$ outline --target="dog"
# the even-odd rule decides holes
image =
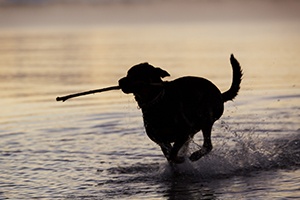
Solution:
[[[185,157],[177,155],[180,149],[188,143],[198,131],[202,131],[204,140],[201,148],[190,155],[189,160],[196,161],[206,155],[212,150],[211,133],[214,122],[222,116],[224,108],[224,102],[234,99],[238,95],[243,74],[241,67],[239,63],[232,54],[230,58],[233,74],[232,83],[230,89],[225,92],[221,93],[219,89],[211,82],[205,78],[189,76],[179,78],[172,81],[164,81],[161,79],[170,75],[168,72],[160,68],[151,65],[147,63],[142,63],[134,66],[129,69],[126,76],[119,80],[119,86],[125,94],[133,94],[138,105],[142,112],[143,116],[144,126],[147,134],[150,139],[159,145],[166,159],[171,163],[181,163],[185,161]]]

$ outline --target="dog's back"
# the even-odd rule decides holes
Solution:
[[[169,90],[173,92],[175,98],[179,98],[180,105],[185,112],[187,118],[191,122],[198,124],[201,122],[205,123],[208,119],[206,118],[208,117],[212,118],[208,120],[216,120],[219,119],[223,112],[223,101],[221,93],[219,89],[212,83],[208,80],[203,78],[197,77],[192,77],[183,77],[175,80],[166,85],[166,90]]]

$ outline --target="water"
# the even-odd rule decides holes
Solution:
[[[266,23],[262,22],[244,24],[237,22],[215,23],[194,23],[152,24],[148,26],[140,24],[132,24],[125,26],[110,25],[95,27],[58,28],[4,29],[0,32],[0,102],[1,106],[0,127],[0,199],[290,199],[300,198],[300,146],[299,107],[300,93],[299,24],[291,22]],[[213,131],[213,150],[209,155],[194,163],[188,162],[172,167],[168,165],[158,146],[147,138],[143,126],[141,113],[131,95],[124,95],[119,90],[77,98],[62,103],[54,101],[56,97],[75,92],[115,85],[132,65],[147,61],[168,71],[171,75],[170,80],[186,75],[202,76],[212,80],[223,92],[229,87],[231,80],[230,53],[234,53],[242,65],[245,74],[240,93],[234,102],[226,103],[224,115],[215,124]],[[199,133],[191,145],[188,154],[197,148],[203,142]]]

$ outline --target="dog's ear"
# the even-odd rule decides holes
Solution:
[[[167,71],[163,70],[162,69],[157,67],[158,68],[155,68],[157,74],[162,78],[167,77],[165,76],[170,76],[170,75]]]

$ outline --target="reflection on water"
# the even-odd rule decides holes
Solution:
[[[151,198],[156,199],[232,199],[300,197],[298,189],[300,156],[299,119],[299,96],[300,92],[299,67],[300,61],[297,53],[300,49],[299,31],[283,31],[276,25],[266,28],[263,24],[257,25],[256,29],[239,24],[196,24],[190,25],[149,26],[133,25],[126,27],[103,27],[98,29],[76,30],[71,31],[61,30],[4,31],[0,33],[0,93],[1,97],[0,134],[0,170],[0,198],[75,199]],[[115,91],[73,99],[63,103],[55,101],[56,96],[114,85],[120,77],[124,76],[129,67],[140,62],[148,61],[169,71],[172,76],[169,80],[185,75],[195,75],[209,78],[223,91],[229,87],[231,80],[230,53],[234,53],[242,65],[245,74],[240,94],[235,101],[227,103],[224,115],[216,124],[213,131],[213,142],[215,148],[211,154],[196,163],[188,163],[172,168],[167,164],[158,147],[149,140],[144,132],[141,115],[132,97]],[[197,148],[201,138],[200,133],[190,148]]]

